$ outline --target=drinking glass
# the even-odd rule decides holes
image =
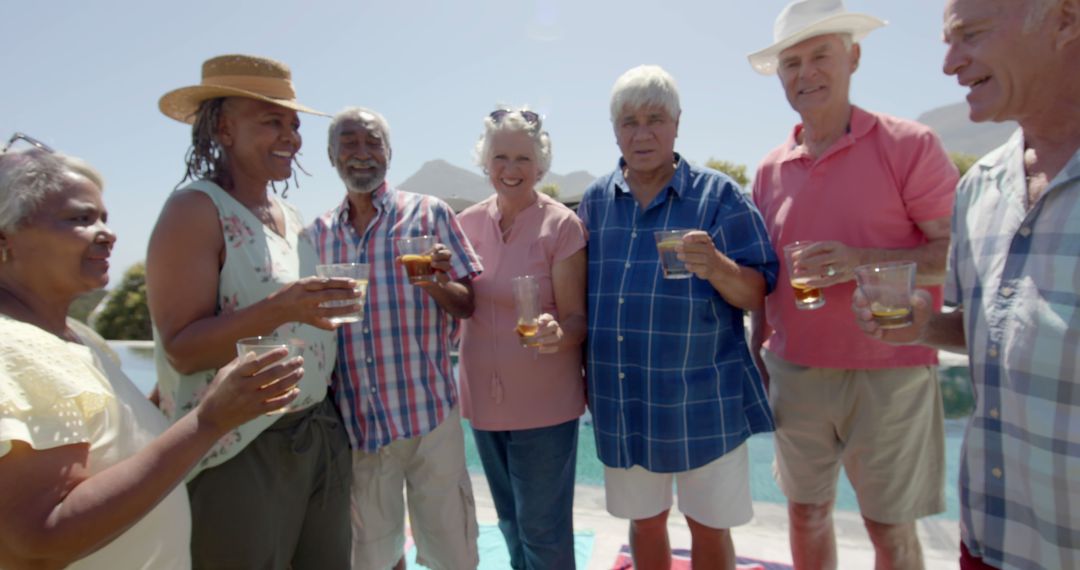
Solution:
[[[426,235],[416,237],[402,238],[395,240],[400,262],[404,265],[409,278],[410,283],[414,283],[428,281],[432,282],[436,280],[431,264],[432,258],[431,254],[435,244],[435,236]]]
[[[687,229],[672,229],[668,230],[659,230],[654,232],[658,252],[665,279],[689,279],[693,274],[686,268],[685,263],[677,258],[676,246],[682,243],[684,235],[693,230]]]
[[[883,329],[902,328],[913,324],[913,314],[911,304],[911,297],[914,290],[917,264],[909,261],[898,261],[864,265],[855,268],[854,273],[860,290],[869,302],[874,321]]]
[[[540,312],[539,282],[536,277],[527,275],[513,278],[511,282],[517,313],[517,320],[516,331],[522,346],[536,346],[535,337],[538,331],[538,319]]]
[[[316,274],[322,278],[345,278],[352,279],[355,283],[354,292],[358,294],[359,298],[354,300],[348,299],[323,302],[320,306],[325,307],[338,307],[355,305],[356,309],[354,312],[329,318],[332,324],[338,325],[357,322],[363,319],[364,311],[364,304],[368,282],[370,268],[369,264],[361,263],[336,263],[316,265]]]
[[[809,241],[795,241],[783,247],[784,256],[790,284],[793,290],[796,307],[803,310],[811,310],[819,308],[825,305],[825,298],[820,288],[812,287],[807,284],[815,276],[803,275],[796,276],[796,267],[792,255],[800,252],[814,243]]]

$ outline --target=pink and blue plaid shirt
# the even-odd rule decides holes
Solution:
[[[424,290],[409,283],[404,267],[396,263],[395,238],[432,234],[452,251],[450,278],[454,280],[479,276],[483,268],[449,206],[437,198],[393,189],[385,184],[372,195],[377,215],[362,235],[349,223],[349,204],[347,200],[317,219],[307,230],[322,263],[355,262],[371,264],[363,321],[339,327],[338,358],[332,382],[335,397],[354,449],[372,452],[397,440],[422,436],[437,427],[457,404],[458,395],[450,357],[451,342],[456,340],[458,325]]]

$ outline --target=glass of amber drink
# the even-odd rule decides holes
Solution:
[[[660,230],[653,232],[663,272],[665,279],[689,279],[693,274],[687,269],[684,262],[677,258],[676,247],[681,244],[685,235],[692,230],[688,229],[674,229],[670,230]]]
[[[513,278],[511,281],[517,314],[516,332],[523,347],[536,346],[535,337],[538,331],[538,319],[540,312],[539,282],[536,277],[527,275]]]
[[[435,243],[435,236],[424,235],[413,237],[396,239],[396,244],[399,255],[399,262],[405,267],[410,283],[415,283],[436,280],[434,272],[431,266],[432,253]]]
[[[783,252],[790,283],[794,294],[796,307],[805,310],[811,310],[819,308],[825,305],[825,298],[821,289],[809,286],[808,282],[817,277],[812,275],[797,274],[797,268],[793,256],[814,243],[807,241],[796,241],[783,246]]]
[[[899,261],[858,266],[854,270],[859,289],[868,300],[874,320],[881,329],[903,328],[912,324],[913,318],[911,299],[914,289],[917,266],[915,262]]]

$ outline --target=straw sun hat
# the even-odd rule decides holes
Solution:
[[[857,43],[873,30],[886,25],[885,21],[869,15],[846,11],[842,0],[798,0],[787,5],[774,22],[774,42],[771,46],[748,55],[749,62],[755,71],[764,75],[770,75],[776,72],[779,54],[784,50],[805,40],[817,36],[836,33],[849,33]]]
[[[159,108],[166,116],[188,124],[192,124],[200,104],[205,100],[223,97],[243,97],[261,100],[301,112],[318,115],[327,115],[298,103],[291,79],[291,72],[285,64],[271,59],[246,55],[222,55],[206,60],[202,66],[201,84],[176,89],[165,94],[159,101]]]

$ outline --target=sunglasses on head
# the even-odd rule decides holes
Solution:
[[[54,153],[54,149],[42,142],[21,132],[15,132],[0,150],[0,154],[6,153],[10,148],[18,142],[21,141],[45,152]]]
[[[519,114],[528,124],[539,126],[541,122],[541,118],[536,112],[529,110],[525,110],[497,109],[489,114],[489,117],[493,120],[495,124],[500,124],[506,116],[515,113]]]

